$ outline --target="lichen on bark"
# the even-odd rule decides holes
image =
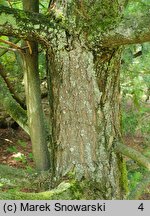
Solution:
[[[52,125],[51,130],[52,139],[51,148],[51,163],[54,177],[58,179],[67,178],[70,173],[75,179],[80,182],[84,189],[83,196],[92,198],[109,199],[123,199],[126,192],[127,184],[126,170],[122,155],[117,153],[115,148],[117,143],[121,137],[120,128],[120,106],[119,71],[121,50],[117,47],[123,44],[145,41],[149,41],[149,29],[142,24],[145,20],[149,27],[148,21],[149,15],[143,20],[138,19],[136,27],[128,26],[132,19],[126,22],[122,15],[122,10],[126,1],[120,1],[102,0],[86,1],[69,1],[69,11],[64,2],[64,7],[57,0],[58,6],[56,11],[62,7],[62,14],[67,19],[55,19],[55,13],[51,23],[45,16],[36,15],[37,20],[29,13],[21,13],[13,11],[14,15],[19,16],[21,21],[18,25],[18,30],[11,28],[11,23],[0,27],[0,33],[9,35],[13,32],[14,36],[30,40],[36,40],[48,48],[47,53],[48,75],[50,106],[50,113]],[[24,23],[24,20],[29,20],[27,29]],[[127,38],[124,33],[128,30]],[[148,167],[150,164],[145,161]],[[10,14],[10,8],[9,10],[7,14]]]
[[[77,181],[79,181],[86,185],[90,185],[90,189],[85,190],[85,196],[91,195],[94,190],[96,195],[93,194],[93,198],[116,199],[120,199],[124,196],[121,192],[123,185],[122,180],[121,165],[118,164],[124,162],[119,159],[120,157],[115,153],[113,144],[115,138],[119,137],[120,126],[119,124],[120,120],[119,116],[120,112],[119,103],[120,103],[119,96],[119,66],[121,53],[120,49],[105,50],[106,54],[109,54],[105,60],[103,58],[102,53],[96,57],[94,51],[89,49],[86,45],[77,38],[72,40],[72,43],[68,43],[68,39],[66,34],[66,40],[64,36],[62,41],[56,40],[53,45],[53,49],[49,49],[49,58],[48,58],[51,69],[49,72],[51,88],[50,91],[51,99],[52,121],[52,133],[53,141],[52,154],[54,157],[54,177],[58,178],[58,179],[71,173]],[[56,48],[60,46],[60,50]],[[100,82],[104,79],[105,78],[104,82]]]

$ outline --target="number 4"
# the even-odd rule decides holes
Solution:
[[[139,210],[143,211],[144,209],[143,203],[141,203],[138,208]]]

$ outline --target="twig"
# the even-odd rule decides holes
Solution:
[[[7,53],[8,50],[4,49],[6,50],[1,51],[0,53],[0,57],[4,55],[6,53]],[[12,42],[15,44],[19,42],[20,40],[21,39],[16,39]]]
[[[0,38],[0,42],[2,42],[16,49],[22,50],[22,48],[13,43],[12,42],[1,39]]]
[[[27,41],[27,43],[29,50],[30,55],[32,55],[32,49],[29,41]]]
[[[11,51],[16,52],[17,50],[13,48],[11,48],[5,47],[0,45],[0,49],[4,49],[8,51]]]
[[[7,0],[7,1],[10,6],[10,8],[14,8],[12,6],[12,4],[10,0]]]

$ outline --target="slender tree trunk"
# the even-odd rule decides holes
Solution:
[[[53,175],[58,178],[66,176],[70,173],[74,175],[76,179],[80,181],[84,180],[85,187],[83,192],[87,195],[87,199],[90,193],[90,199],[122,199],[125,194],[126,180],[124,163],[121,155],[115,153],[114,149],[115,145],[120,136],[120,96],[119,85],[120,79],[119,74],[119,70],[121,51],[120,49],[106,50],[101,55],[97,55],[86,47],[83,48],[81,44],[77,39],[72,42],[74,46],[72,50],[68,50],[63,49],[59,51],[50,50],[48,58],[49,60],[49,69],[51,92],[51,101],[52,133],[53,140],[52,147],[53,168],[54,172]],[[62,40],[56,45],[62,44]]]
[[[27,41],[28,49],[23,55],[23,59],[25,76],[25,86],[26,96],[27,108],[28,120],[30,131],[30,135],[31,137],[33,154],[36,166],[38,170],[45,170],[49,169],[49,165],[50,167],[48,152],[46,136],[44,121],[44,117],[42,108],[41,99],[40,82],[39,78],[38,65],[38,44],[35,42],[30,42],[32,41],[28,42]],[[29,1],[31,0],[23,0],[23,4],[24,10],[34,11],[35,12],[39,12],[39,1],[37,0]]]

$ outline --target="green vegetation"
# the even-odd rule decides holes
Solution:
[[[148,42],[147,44],[137,45],[132,45],[125,48],[123,56],[122,62],[122,71],[121,75],[122,83],[121,81],[122,101],[122,128],[124,136],[129,138],[128,140],[129,144],[135,148],[141,149],[143,153],[146,157],[150,159],[150,99],[150,94],[149,90],[150,84],[150,72],[149,74],[150,63],[149,58],[150,60],[150,45]],[[140,167],[132,160],[128,159],[127,162],[128,178],[130,191],[135,190],[138,184],[138,188],[140,184],[148,172],[147,170]],[[145,191],[141,191],[142,194]]]
[[[0,175],[0,190],[1,188],[0,196],[0,200],[6,200],[10,199],[17,200],[15,199],[28,200],[53,200],[61,199],[65,200],[70,199],[77,199],[82,198],[78,195],[80,195],[78,191],[78,183],[75,182],[71,180],[69,181],[64,181],[59,184],[55,189],[51,189],[50,174],[49,172],[43,172],[39,174],[34,171],[32,173],[28,173],[27,171],[20,169],[18,169],[3,165],[0,165],[0,173],[2,173],[2,175]]]
[[[150,198],[150,179],[149,175],[150,153],[150,43],[139,43],[131,37],[131,41],[119,44],[111,45],[115,39],[111,36],[113,30],[122,20],[139,17],[143,17],[146,11],[150,10],[150,0],[136,0],[124,5],[119,2],[110,4],[110,0],[91,2],[87,0],[83,1],[73,1],[68,5],[69,11],[54,10],[48,11],[48,0],[38,2],[41,15],[40,25],[35,19],[35,25],[29,27],[30,31],[27,35],[28,29],[21,34],[18,29],[12,34],[3,32],[5,36],[0,36],[0,100],[2,108],[0,106],[0,121],[4,119],[4,112],[8,113],[30,136],[32,143],[32,152],[23,153],[28,147],[28,143],[22,138],[6,147],[6,152],[15,162],[16,168],[0,164],[0,199],[76,199],[105,198],[106,189],[110,189],[114,182],[118,182],[123,194],[128,198],[139,198],[147,192]],[[67,134],[66,126],[73,115],[72,102],[75,110],[77,101],[69,100],[72,96],[76,99],[76,93],[83,101],[86,96],[85,105],[92,101],[94,109],[94,114],[91,118],[95,125],[84,133],[82,119],[78,119],[80,124],[74,126],[78,129],[81,125],[81,139],[92,129],[95,133],[97,125],[102,138],[97,135],[92,139],[100,139],[100,143],[87,140],[88,146],[81,145],[82,159],[86,161],[84,153],[88,156],[91,163],[85,172],[87,177],[89,170],[93,172],[92,181],[82,178],[80,182],[76,181],[76,166],[80,172],[80,155],[79,161],[70,159],[75,146],[70,144],[77,140],[70,141],[69,134],[76,134],[75,128]],[[112,179],[119,175],[114,176],[117,172],[113,166],[118,168],[120,172],[120,178],[113,182],[109,188],[103,187],[105,191],[99,190],[101,182],[105,185],[106,178],[103,178],[104,173],[96,176],[96,170],[101,171],[99,165],[106,167],[100,159],[107,160],[108,170],[112,170]],[[28,17],[26,13],[18,11],[24,9],[33,11],[31,6],[25,5],[28,1],[8,1],[2,0],[0,5],[8,6],[10,11],[14,9],[20,9],[14,13],[20,15],[20,20],[33,19],[32,14]],[[69,155],[64,157],[74,163],[62,165],[67,170],[71,170],[59,180],[59,176],[52,176],[58,163],[63,163],[63,159],[58,160],[60,156],[66,149],[65,144],[61,146],[62,142],[67,143],[70,150]],[[129,155],[130,148],[118,153],[114,146],[120,138],[125,146],[136,149]],[[4,12],[1,16],[1,25],[5,24],[6,18],[12,28],[18,24],[10,14],[7,18]],[[87,88],[82,85],[85,70],[89,87],[93,90],[87,97],[85,93]],[[69,62],[72,56],[79,55],[79,62],[84,65],[82,69],[77,62]],[[75,73],[81,72],[81,86],[76,86]],[[59,138],[63,123],[66,131],[66,136],[63,141]],[[116,47],[130,43],[123,48],[122,59],[119,55]],[[119,114],[119,102],[115,98],[121,98],[121,133],[120,129]],[[82,107],[84,119],[92,113],[92,108],[84,113],[84,106]],[[106,34],[111,39],[108,48],[103,39],[107,42]],[[121,80],[120,96],[116,85],[120,82],[119,76]],[[135,23],[131,23],[128,30],[134,31]],[[33,159],[41,172],[36,171],[33,164]],[[0,142],[0,147],[3,148],[3,141],[10,141],[3,138]],[[118,102],[118,112],[112,105]],[[74,74],[67,78],[67,69],[71,75],[74,69]],[[47,21],[51,22],[51,29],[48,29]],[[4,124],[11,128],[10,120]],[[91,146],[95,146],[90,156],[90,150]],[[33,32],[33,42],[29,36]],[[124,32],[119,32],[121,36],[125,37]],[[141,152],[143,157],[136,159]],[[66,109],[69,114],[65,120]],[[103,124],[97,124],[100,118]],[[65,88],[69,81],[70,88]],[[18,168],[18,164],[22,165],[23,169]],[[83,96],[79,95],[84,88]],[[103,157],[97,160],[98,154]],[[64,97],[69,101],[61,101]],[[120,73],[115,73],[120,67]],[[120,153],[126,155],[120,158]],[[79,111],[77,106],[76,118]],[[140,36],[142,30],[138,28]],[[75,92],[74,88],[81,90]],[[94,152],[96,148],[100,153]],[[87,57],[89,62],[84,62]],[[120,60],[122,67],[118,65]],[[65,95],[61,88],[64,88]],[[99,144],[103,148],[97,147]],[[128,33],[130,40],[130,31]],[[115,74],[113,78],[112,72]],[[62,118],[64,122],[61,124]]]

